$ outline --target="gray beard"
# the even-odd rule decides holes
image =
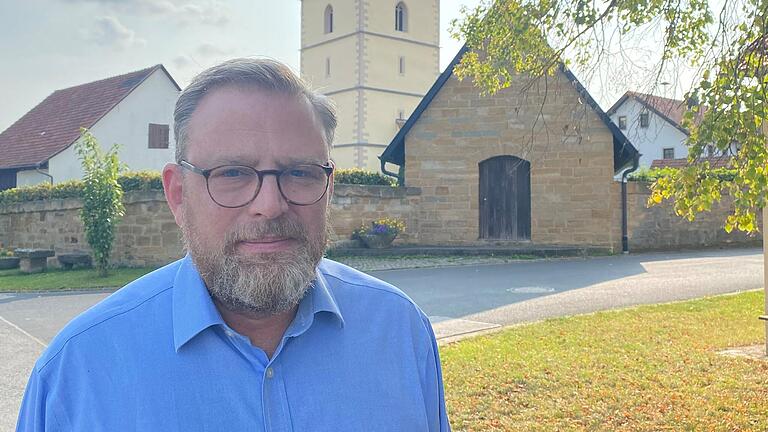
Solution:
[[[308,235],[303,226],[286,218],[275,219],[256,225],[237,227],[226,234],[223,248],[217,249],[199,244],[195,235],[196,230],[189,217],[185,216],[186,223],[182,230],[185,246],[190,252],[194,262],[212,297],[231,312],[264,315],[280,313],[297,306],[309,289],[315,277],[315,270],[325,250],[327,235],[325,231],[313,236]],[[265,235],[274,235],[294,238],[299,244],[295,251],[278,252],[259,255],[241,255],[236,252],[235,246],[241,240],[258,238]]]

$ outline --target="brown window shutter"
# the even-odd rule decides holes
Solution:
[[[149,134],[148,147],[151,148],[165,149],[169,148],[169,125],[163,124],[155,124],[149,123]]]

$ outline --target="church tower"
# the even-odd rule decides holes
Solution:
[[[439,0],[302,0],[301,74],[314,88],[329,96],[337,106],[339,122],[332,152],[332,156],[340,168],[357,167],[379,172],[380,168],[379,156],[434,82],[439,73]]]

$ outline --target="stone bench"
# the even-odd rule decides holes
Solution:
[[[24,273],[36,273],[45,271],[47,267],[47,258],[55,255],[54,250],[42,249],[14,249],[14,255],[20,258],[20,271]]]
[[[88,253],[82,252],[73,252],[69,253],[62,253],[57,255],[57,258],[62,267],[69,270],[76,266],[91,267],[92,263],[92,258]]]

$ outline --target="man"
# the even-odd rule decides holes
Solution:
[[[238,59],[224,63],[201,73],[181,94],[175,109],[176,163],[164,167],[163,181],[167,202],[182,232],[188,254],[185,258],[138,279],[75,319],[57,336],[35,365],[24,398],[17,429],[23,431],[449,431],[443,398],[442,379],[436,343],[428,319],[402,292],[387,284],[322,257],[327,239],[327,212],[332,189],[333,164],[328,155],[337,118],[327,99],[310,91],[286,66],[271,60]]]

